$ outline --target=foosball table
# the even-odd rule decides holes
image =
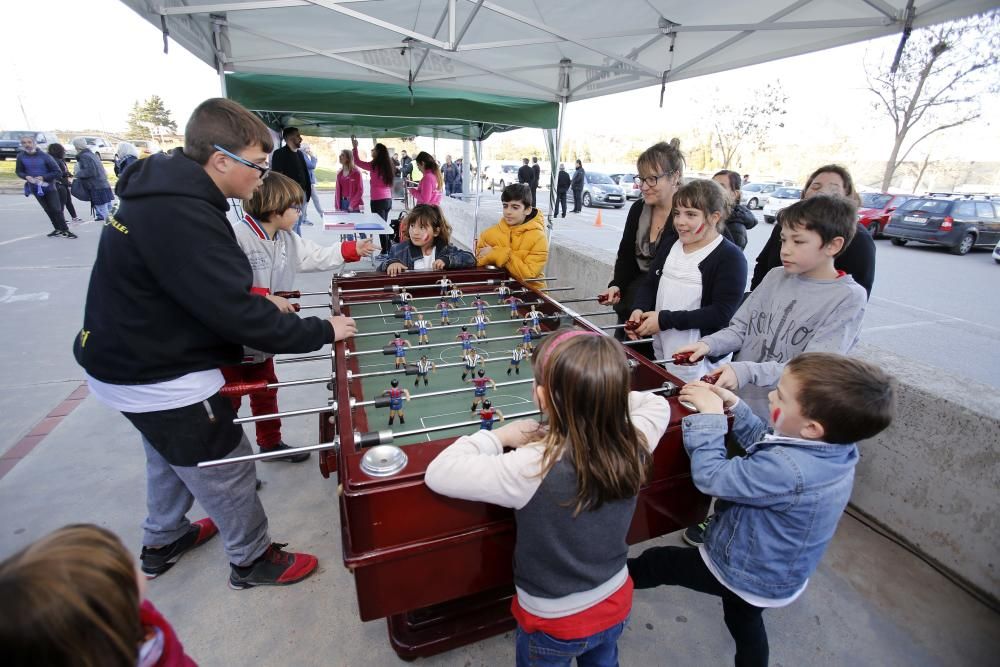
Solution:
[[[318,451],[322,476],[337,475],[344,564],[354,575],[361,621],[387,618],[390,644],[403,660],[431,655],[515,628],[510,611],[515,530],[513,511],[498,506],[443,497],[430,490],[422,481],[428,464],[459,436],[506,420],[539,415],[532,399],[531,349],[552,331],[576,328],[607,333],[586,318],[566,304],[585,301],[597,305],[596,298],[558,301],[557,295],[573,288],[547,287],[555,279],[523,284],[499,269],[479,269],[442,272],[409,272],[393,277],[375,273],[334,277],[329,291],[331,311],[355,318],[359,333],[334,345],[330,353],[282,360],[277,363],[324,358],[332,363],[327,405],[280,415],[319,414],[319,444],[298,449]],[[688,458],[681,443],[680,419],[689,411],[673,396],[682,383],[657,364],[629,351],[633,391],[656,391],[668,397],[673,418],[655,452],[649,480],[640,493],[628,537],[630,545],[694,524],[705,518],[710,500],[693,486]]]

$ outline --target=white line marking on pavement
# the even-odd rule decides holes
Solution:
[[[881,297],[872,297],[870,301],[875,301],[882,302],[938,316],[944,314],[936,311]],[[950,321],[959,322],[988,329],[995,331],[1000,331],[1000,328],[958,317],[950,316],[950,319],[945,321]]]
[[[940,323],[957,322],[963,321],[956,318],[946,318],[948,319],[930,320],[924,320],[906,323],[877,326],[863,329],[862,333],[869,333],[874,332],[894,330],[914,327],[931,325]]]
[[[31,239],[36,238],[40,238],[44,236],[43,234],[34,234],[36,235],[25,236],[12,239],[0,242],[0,246],[9,244],[23,240]]]

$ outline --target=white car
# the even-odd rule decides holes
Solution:
[[[771,193],[763,207],[763,213],[764,221],[772,225],[776,220],[778,212],[800,200],[802,192],[800,188],[784,187],[779,187]]]
[[[992,255],[995,262],[1000,264],[1000,243],[999,241],[995,247],[994,247]]]
[[[756,209],[761,208],[766,201],[769,195],[775,191],[780,186],[774,183],[752,182],[743,186],[741,192],[741,203],[751,209]]]
[[[116,146],[114,146],[106,139],[102,137],[92,136],[83,136],[85,137],[76,137],[65,146],[66,156],[66,160],[76,159],[77,151],[73,145],[73,141],[80,138],[83,138],[90,149],[100,161],[107,162],[113,162],[115,157]]]

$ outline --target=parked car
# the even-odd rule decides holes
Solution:
[[[610,175],[598,172],[585,171],[585,181],[582,196],[582,204],[587,207],[602,206],[611,206],[618,209],[623,208],[625,201],[625,191],[611,179]],[[573,201],[572,189],[568,196],[568,201]]]
[[[149,140],[129,139],[128,142],[133,144],[137,148],[140,158],[147,157],[150,155],[163,152],[161,146],[155,141]]]
[[[638,174],[632,173],[620,173],[616,174],[610,174],[611,179],[623,189],[627,200],[635,199],[639,199],[641,196],[640,186],[633,181]]]
[[[913,197],[913,195],[895,195],[888,193],[866,192],[860,193],[861,205],[858,211],[858,222],[866,228],[873,237],[877,238],[881,236],[884,228],[888,223],[891,214],[901,205]]]
[[[65,146],[66,152],[66,160],[71,160],[76,158],[77,151],[72,143],[78,139],[83,138],[92,152],[96,155],[99,160],[107,162],[114,162],[116,147],[103,137],[91,136],[85,136],[83,137],[75,137]]]
[[[519,165],[515,164],[502,164],[500,165],[487,165],[484,169],[484,180],[488,180],[490,189],[498,189],[502,190],[507,185],[518,182],[517,173]]]
[[[28,130],[0,131],[0,161],[10,158],[15,158],[17,154],[21,149],[20,144],[21,137],[27,135],[34,135],[37,147],[46,153],[49,143],[58,143],[59,141],[57,137],[54,133]]]
[[[1000,239],[1000,200],[995,201],[983,196],[934,195],[914,198],[904,203],[893,212],[883,232],[895,245],[902,246],[912,241],[947,247],[952,254],[965,255],[974,247],[993,247]]]
[[[767,201],[763,208],[763,215],[765,222],[771,224],[775,223],[778,212],[801,199],[802,192],[800,188],[784,187],[778,187],[767,199]]]
[[[993,258],[996,263],[1000,264],[1000,242],[999,240],[996,246],[995,246],[992,254]]]
[[[741,203],[751,209],[756,209],[761,208],[771,194],[780,186],[774,183],[752,182],[742,187],[741,193]]]

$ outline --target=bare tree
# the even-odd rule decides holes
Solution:
[[[981,95],[995,93],[1000,89],[998,69],[1000,62],[1000,12],[995,10],[985,14],[914,31],[903,52],[895,72],[891,70],[892,53],[884,53],[878,64],[865,63],[869,90],[877,97],[872,107],[887,114],[894,126],[893,146],[883,174],[882,189],[887,190],[897,170],[917,145],[934,134],[974,121],[981,116],[979,101]]]
[[[758,150],[765,149],[772,128],[784,126],[781,119],[786,113],[787,98],[779,81],[766,85],[763,91],[754,94],[746,104],[736,105],[726,102],[717,103],[712,112],[715,146],[719,151],[723,169],[729,169],[740,151],[747,148]],[[716,99],[722,100],[728,97],[721,91],[716,90]]]

